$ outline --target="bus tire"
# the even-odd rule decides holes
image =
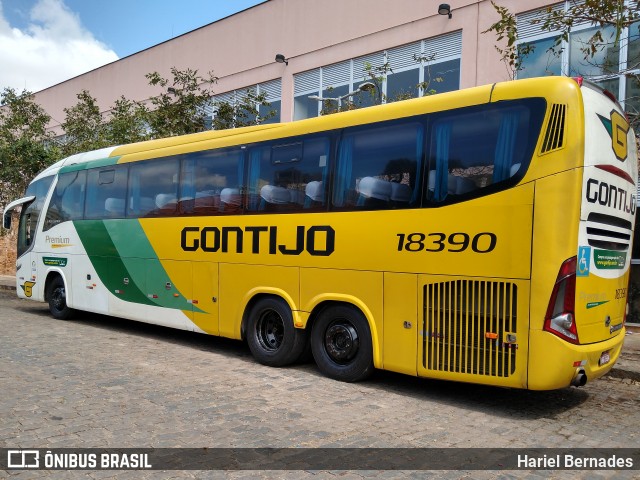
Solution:
[[[347,305],[332,305],[321,311],[312,327],[311,336],[311,346],[314,359],[321,372],[327,376],[334,379],[347,382],[355,382],[363,380],[370,376],[374,371],[372,338],[367,319],[358,309]]]
[[[75,311],[66,304],[66,290],[64,282],[61,276],[56,275],[49,286],[47,296],[50,312],[54,318],[62,320],[70,319],[74,315]]]
[[[293,324],[293,316],[288,304],[282,299],[274,297],[266,297],[260,299],[254,304],[249,313],[246,336],[248,345],[254,358],[260,363],[268,366],[279,367],[289,365],[297,361],[302,354],[307,343],[307,332],[303,329],[296,329]]]

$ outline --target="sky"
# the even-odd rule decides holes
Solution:
[[[19,92],[26,90],[35,92],[119,59],[125,57],[263,2],[263,0],[23,0],[0,0],[0,92],[9,86]]]

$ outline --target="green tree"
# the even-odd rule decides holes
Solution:
[[[567,2],[566,8],[554,8],[550,6],[542,10],[541,14],[529,22],[533,25],[537,25],[542,32],[548,32],[556,39],[550,50],[553,55],[560,55],[563,47],[569,40],[572,29],[576,26],[586,24],[594,27],[590,37],[577,46],[582,53],[585,64],[590,66],[592,71],[597,71],[601,75],[620,76],[622,82],[626,77],[636,82],[636,88],[640,87],[640,79],[637,72],[640,67],[640,57],[628,57],[626,68],[621,70],[617,54],[612,56],[603,56],[599,53],[606,49],[615,52],[621,47],[621,36],[624,29],[629,28],[633,30],[630,34],[637,34],[640,11],[637,1],[611,0],[585,0]],[[499,20],[490,26],[484,33],[494,33],[500,43],[495,47],[511,73],[511,79],[516,77],[528,55],[533,54],[535,46],[519,42],[516,16],[506,8],[498,5],[492,1],[493,6],[499,16]],[[640,99],[628,97],[623,100],[632,124],[636,130],[640,123]]]
[[[518,34],[516,17],[505,7],[500,6],[492,1],[492,5],[500,17],[500,20],[490,26],[491,27],[481,33],[487,33],[492,32],[496,34],[499,44],[494,46],[500,57],[500,58],[507,68],[511,80],[515,79],[518,72],[522,69],[522,65],[527,56],[534,50],[534,46],[522,46],[517,43],[519,39]]]
[[[78,103],[72,107],[64,108],[65,115],[65,119],[61,126],[65,133],[65,139],[62,146],[63,154],[67,156],[77,153],[89,151],[109,146],[110,144],[106,136],[106,129],[100,109],[97,104],[97,100],[86,90],[83,90],[77,95]]]
[[[157,72],[153,72],[146,75],[150,85],[163,88],[160,94],[150,99],[152,107],[149,116],[149,126],[152,138],[159,138],[200,132],[207,129],[206,106],[210,104],[210,99],[213,93],[206,85],[211,85],[217,82],[217,78],[210,71],[205,78],[199,76],[197,70],[188,69],[181,71],[172,66],[171,70],[172,80],[166,79]]]
[[[273,110],[269,110],[267,114],[263,116],[260,115],[260,107],[269,107],[270,105],[266,98],[266,94],[262,93],[258,94],[253,88],[248,88],[243,95],[233,102],[221,101],[214,101],[214,106],[215,114],[213,119],[212,128],[216,130],[242,127],[254,125],[258,125],[274,117],[277,113]]]
[[[133,101],[122,96],[116,100],[109,113],[109,119],[106,123],[105,128],[105,135],[107,142],[111,145],[115,145],[126,144],[146,140],[149,138],[150,133],[148,127],[149,111],[145,105],[139,102]]]
[[[25,90],[21,94],[10,88],[5,88],[0,95],[0,205],[4,205],[22,195],[31,179],[40,171],[51,164],[60,157],[60,152],[46,128],[51,118],[34,100],[33,94]]]
[[[619,46],[621,35],[624,28],[629,27],[640,19],[638,2],[626,2],[622,0],[585,0],[581,2],[571,1],[566,8],[555,9],[551,6],[546,7],[539,16],[531,21],[531,25],[538,25],[541,31],[552,33],[556,38],[551,50],[558,55],[562,49],[562,41],[566,42],[573,27],[587,22],[597,27],[591,37],[579,47],[583,54],[585,60],[594,59],[597,53],[610,45]],[[495,47],[510,70],[512,79],[522,68],[523,61],[534,51],[534,46],[519,46],[516,16],[507,9],[492,1],[493,6],[499,16],[499,20],[482,33],[495,33],[500,44]],[[603,72],[624,73],[638,68],[640,59],[634,59],[624,72],[618,72],[618,64],[613,65],[599,64]],[[614,35],[604,34],[607,29],[613,29]]]

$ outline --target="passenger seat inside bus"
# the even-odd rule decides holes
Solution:
[[[380,207],[382,208],[407,206],[411,200],[412,192],[411,187],[405,184],[395,182],[391,182],[373,177],[363,177],[360,181],[357,188],[359,195],[357,206],[374,207]]]
[[[447,194],[456,195],[460,195],[475,190],[477,187],[474,181],[467,178],[453,175],[448,175],[447,184]],[[431,193],[435,191],[436,177],[436,170],[429,170],[428,187]]]
[[[232,212],[240,210],[242,207],[242,197],[239,188],[231,188],[227,187],[222,189],[220,193],[220,211],[232,211]]]
[[[111,198],[106,198],[105,203],[105,211],[108,217],[121,216],[125,215],[124,214],[125,200],[121,198],[115,198],[109,197]]]
[[[260,200],[259,210],[272,210],[271,205],[286,205],[291,203],[291,190],[286,188],[272,185],[264,185],[260,190],[261,202]]]
[[[305,187],[304,209],[322,206],[324,199],[323,181],[310,181]]]

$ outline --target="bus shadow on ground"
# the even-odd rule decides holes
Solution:
[[[364,387],[371,390],[372,394],[380,392],[411,397],[420,400],[479,411],[485,414],[517,420],[533,420],[543,418],[555,419],[569,411],[578,408],[590,398],[588,385],[584,388],[567,388],[559,390],[541,392],[421,378],[385,371],[377,371],[369,380],[352,385],[360,390]],[[175,344],[239,359],[247,363],[249,368],[257,363],[253,358],[245,342],[119,318],[85,312],[79,313],[75,319],[67,321],[56,320],[50,317],[46,307],[31,304],[22,304],[19,309],[31,314],[49,318],[53,322],[64,322],[72,326],[79,326],[96,328],[116,333],[123,333]],[[285,368],[325,379],[314,364],[313,359],[309,358],[305,361]]]

